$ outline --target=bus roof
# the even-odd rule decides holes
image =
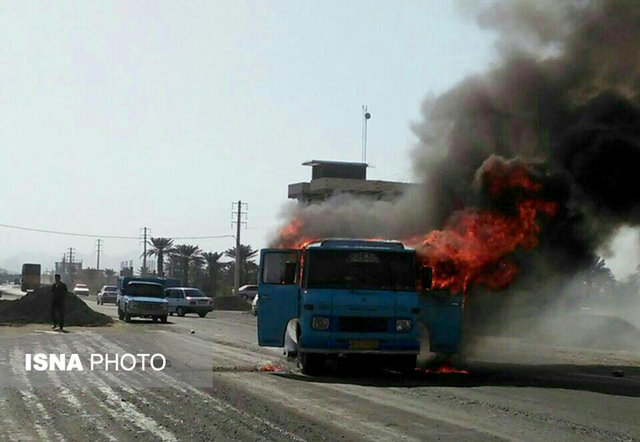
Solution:
[[[335,239],[326,239],[317,241],[310,244],[306,247],[310,248],[351,249],[355,248],[384,250],[401,251],[412,250],[407,248],[399,241],[380,240],[362,239],[347,239],[337,238]]]

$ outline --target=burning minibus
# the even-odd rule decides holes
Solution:
[[[316,374],[328,358],[341,356],[366,355],[402,371],[413,371],[420,349],[420,322],[428,334],[428,350],[435,353],[452,354],[459,350],[462,305],[461,296],[449,293],[445,296],[431,290],[431,269],[422,265],[416,257],[416,251],[399,242],[391,241],[345,239],[326,239],[309,243],[294,249],[262,249],[260,259],[258,297],[258,340],[260,346],[284,347],[287,357],[297,357],[300,368],[306,374]]]

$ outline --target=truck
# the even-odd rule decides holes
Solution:
[[[34,290],[39,288],[41,284],[41,264],[25,263],[22,265],[21,288],[22,292],[26,292],[29,290]]]
[[[168,303],[165,297],[165,288],[177,285],[178,281],[163,278],[145,277],[118,277],[117,282],[117,290],[116,301],[119,319],[128,322],[135,317],[149,318],[154,321],[167,322],[168,310]]]
[[[397,241],[386,241],[351,239],[326,239],[313,242],[296,249],[270,248],[260,250],[258,292],[258,342],[260,346],[283,348],[286,356],[297,361],[302,373],[312,375],[318,373],[328,358],[353,357],[367,358],[403,372],[414,371],[421,348],[421,340],[425,342],[423,350],[447,357],[458,352],[461,334],[462,302],[461,295],[430,290],[432,283],[432,269],[422,265],[414,250]]]

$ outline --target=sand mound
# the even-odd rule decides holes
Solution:
[[[623,319],[614,316],[595,314],[576,314],[546,322],[535,332],[548,342],[559,345],[612,350],[640,351],[640,329]]]
[[[27,294],[18,300],[6,301],[0,301],[0,324],[5,324],[12,323],[16,324],[35,323],[51,323],[51,317],[50,313],[51,303],[51,293],[50,286],[45,286]],[[65,309],[65,326],[104,326],[112,323],[113,321],[109,316],[99,313],[93,310],[83,301],[73,294],[67,294]]]

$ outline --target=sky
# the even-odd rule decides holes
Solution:
[[[311,159],[358,161],[361,155],[361,105],[369,105],[368,161],[373,164],[369,178],[411,181],[409,153],[415,139],[410,129],[411,121],[418,121],[422,99],[443,91],[470,74],[484,69],[493,57],[492,37],[457,12],[455,5],[439,1],[224,1],[184,2],[157,1],[73,2],[3,1],[0,5],[0,65],[0,147],[3,159],[0,224],[101,235],[136,236],[145,225],[154,236],[196,236],[232,234],[231,201],[248,202],[247,229],[242,231],[242,241],[260,249],[279,224],[288,184],[310,179],[310,169],[300,164]],[[87,265],[95,266],[95,238],[68,237],[0,228],[0,266],[17,269],[22,261],[42,261],[46,269],[71,246]],[[105,239],[102,266],[118,268],[122,260],[137,260],[142,248],[138,240]],[[219,251],[235,245],[233,238],[194,241],[204,250]]]
[[[369,179],[412,181],[410,152],[417,140],[409,126],[419,120],[422,100],[443,92],[467,76],[484,71],[498,60],[493,35],[458,10],[455,2],[415,0],[375,1],[154,1],[19,1],[0,2],[0,103],[0,151],[3,163],[0,179],[0,224],[97,235],[85,238],[21,231],[0,227],[0,266],[17,271],[22,262],[40,262],[46,270],[71,246],[87,266],[95,266],[95,239],[104,235],[139,236],[142,227],[148,227],[152,236],[201,236],[234,234],[231,222],[232,201],[248,203],[247,228],[242,230],[242,242],[261,249],[282,221],[280,216],[287,199],[287,184],[310,180],[310,169],[300,164],[311,159],[358,161],[361,156],[361,106],[366,103],[371,113],[368,136]],[[120,268],[121,261],[134,260],[137,268],[142,247],[139,239],[104,239],[101,267]],[[233,238],[175,241],[198,244],[204,251],[222,251],[234,245]]]

